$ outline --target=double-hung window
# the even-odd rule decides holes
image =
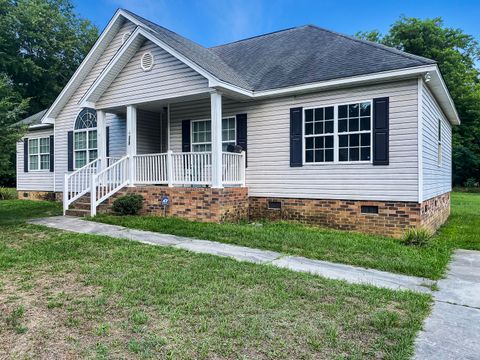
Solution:
[[[212,149],[211,126],[211,120],[193,120],[191,123],[191,148],[193,152],[210,152]],[[222,118],[222,151],[226,151],[228,146],[236,144],[236,117]]]
[[[370,161],[371,157],[371,124],[372,120],[371,111],[371,102],[363,102],[338,106],[338,161],[343,162]]]
[[[43,138],[28,139],[29,167],[29,171],[42,170],[50,170],[50,141],[49,137],[41,137]]]
[[[76,169],[79,169],[97,158],[98,153],[97,136],[97,124],[96,111],[93,109],[85,108],[79,114],[76,121],[74,131],[73,147],[74,155],[74,164]]]
[[[309,163],[318,162],[316,163],[330,162],[334,162],[334,106],[324,107],[305,110],[305,162]]]
[[[358,162],[370,162],[372,154],[372,103],[369,101],[362,102],[304,109],[304,163],[335,163]]]

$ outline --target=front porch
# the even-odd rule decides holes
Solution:
[[[222,124],[225,120],[222,115],[222,96],[215,92],[209,94],[211,107],[210,118],[206,117],[195,125],[188,120],[182,120],[182,140],[171,133],[170,107],[172,103],[164,101],[151,102],[146,104],[121,106],[107,109],[97,109],[97,158],[69,174],[65,174],[63,197],[64,213],[68,210],[71,204],[89,194],[89,215],[96,215],[97,207],[118,193],[133,192],[135,187],[155,186],[157,188],[188,188],[209,189],[240,188],[245,186],[245,177],[246,155],[242,148],[237,146],[237,129],[235,124],[233,136],[224,130],[222,136]],[[124,126],[118,126],[113,130],[107,126],[107,119],[111,119],[110,114],[114,114],[117,122],[124,122]],[[205,104],[205,96],[199,100]],[[193,208],[201,205],[192,203]],[[173,151],[180,147],[182,151]],[[176,103],[178,108],[183,103]],[[72,161],[76,163],[75,157]]]

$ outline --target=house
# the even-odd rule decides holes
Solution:
[[[183,217],[200,221],[216,221],[265,218],[293,220],[344,229],[399,236],[410,227],[438,228],[450,213],[452,126],[461,123],[436,63],[425,58],[309,25],[280,31],[210,48],[206,48],[128,11],[120,9],[115,14],[87,56],[50,108],[23,121],[29,124],[28,134],[18,143],[17,186],[20,198],[36,198],[51,194],[62,200],[66,214],[94,214],[98,211],[107,211],[112,200],[121,194],[138,193],[145,197],[144,213]],[[165,210],[161,201],[167,198],[170,203]]]

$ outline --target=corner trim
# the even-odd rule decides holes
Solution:
[[[423,198],[423,81],[422,77],[418,77],[417,88],[417,102],[417,147],[418,145],[417,154],[418,176],[418,202],[422,204]]]

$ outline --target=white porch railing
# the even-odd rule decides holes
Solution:
[[[93,175],[91,181],[91,216],[96,216],[96,209],[98,205],[110,197],[129,183],[129,173],[128,169],[129,163],[129,159],[127,155],[110,166],[104,169],[97,174]]]
[[[176,185],[210,185],[212,182],[212,156],[210,152],[201,152],[179,153],[167,152],[169,153],[138,155],[134,155],[135,178],[134,183],[141,184],[167,184],[171,186]],[[228,153],[224,152],[222,155],[222,183],[225,185],[233,185],[244,186],[245,182],[245,153]]]
[[[100,159],[95,160],[78,170],[65,176],[64,199],[64,212],[68,209],[69,205],[83,195],[90,192],[91,210],[91,215],[95,216],[97,206],[125,186],[129,184],[164,184],[169,186],[208,185],[212,185],[212,154],[208,152],[174,153],[170,151],[166,153],[156,154],[134,155],[133,159],[127,155],[119,159],[107,158],[103,167]],[[222,184],[228,186],[245,186],[245,153],[224,153],[222,155]]]
[[[212,181],[212,154],[209,152],[193,152],[189,153],[171,153],[171,170],[170,185],[209,185]]]
[[[135,178],[134,183],[141,184],[168,184],[167,156],[167,153],[161,153],[159,154],[154,154],[138,155],[134,156],[134,170]]]
[[[238,185],[245,186],[245,175],[246,161],[245,152],[239,153],[232,153],[222,152],[222,183],[225,185]]]

